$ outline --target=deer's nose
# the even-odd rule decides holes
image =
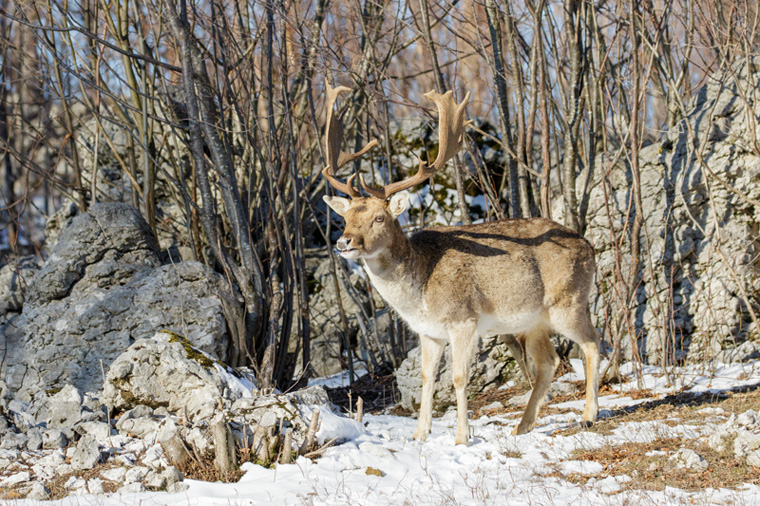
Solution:
[[[352,248],[353,236],[343,235],[338,240],[336,244],[338,250],[343,251],[347,250]]]

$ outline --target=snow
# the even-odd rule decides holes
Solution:
[[[456,419],[449,415],[434,419],[432,433],[425,443],[411,440],[417,420],[388,414],[365,415],[365,426],[323,409],[319,440],[324,441],[339,437],[347,441],[324,451],[323,457],[314,462],[301,456],[295,463],[268,469],[249,463],[243,466],[245,474],[238,483],[226,484],[186,480],[190,489],[180,493],[129,493],[106,496],[81,495],[70,497],[50,504],[115,506],[132,505],[326,505],[514,505],[733,504],[760,504],[760,486],[746,485],[737,489],[708,489],[692,492],[671,488],[659,492],[628,489],[629,476],[600,476],[604,466],[596,462],[575,460],[572,452],[579,449],[591,451],[605,446],[630,442],[647,442],[663,437],[701,438],[713,433],[720,422],[710,420],[711,415],[721,415],[721,409],[705,408],[705,425],[664,423],[660,421],[624,422],[608,434],[584,431],[565,436],[557,432],[577,425],[581,419],[582,403],[569,402],[559,405],[574,410],[563,414],[543,414],[533,432],[522,436],[509,435],[519,420],[514,414],[481,417],[471,421],[472,438],[468,447],[454,445]],[[616,387],[617,393],[600,398],[603,411],[685,391],[697,392],[712,391],[760,383],[760,361],[736,365],[692,366],[667,372],[651,366],[644,367],[639,381],[634,378],[630,367],[623,370],[630,381]],[[634,400],[627,394],[641,386],[651,390],[651,398]],[[572,363],[576,371],[563,377],[562,381],[574,381],[583,377],[580,361]],[[563,479],[568,474],[581,475],[591,479],[580,485]],[[33,505],[36,501],[22,500],[0,504]]]

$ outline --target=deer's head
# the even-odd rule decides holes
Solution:
[[[460,104],[456,104],[451,91],[441,94],[431,91],[422,95],[436,103],[439,115],[439,152],[432,165],[420,159],[417,174],[402,181],[389,184],[380,189],[367,185],[360,174],[359,180],[362,188],[370,196],[362,197],[353,185],[356,175],[351,175],[345,183],[336,178],[335,172],[344,165],[367,153],[379,143],[373,139],[359,151],[351,154],[340,151],[343,132],[342,122],[334,113],[334,106],[339,94],[351,90],[344,86],[333,88],[326,82],[327,98],[327,120],[325,136],[325,146],[328,165],[322,173],[334,188],[346,194],[350,198],[325,196],[324,199],[328,206],[345,219],[345,228],[336,245],[342,257],[351,259],[370,258],[393,246],[394,238],[398,238],[402,231],[397,219],[409,205],[409,194],[405,190],[425,181],[439,170],[459,151],[464,130],[467,124],[464,117],[464,109],[469,98],[469,91]]]

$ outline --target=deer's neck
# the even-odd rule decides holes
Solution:
[[[391,283],[398,280],[416,278],[419,265],[418,256],[412,245],[399,226],[397,225],[387,247],[372,258],[364,258],[365,268],[373,281]]]
[[[423,317],[427,310],[425,306],[423,290],[424,283],[425,259],[398,227],[397,232],[387,248],[379,254],[371,258],[364,258],[366,270],[374,287],[387,302],[412,326],[412,322],[418,320]]]

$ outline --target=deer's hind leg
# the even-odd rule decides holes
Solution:
[[[555,330],[580,346],[585,358],[586,396],[585,407],[582,420],[586,426],[592,425],[596,419],[598,412],[598,391],[600,351],[599,353],[600,335],[592,323],[587,305],[579,303],[573,310],[562,310],[551,313],[551,317]]]
[[[520,435],[531,431],[535,425],[539,412],[552,381],[554,373],[559,364],[559,358],[549,338],[548,329],[541,327],[528,332],[523,335],[526,351],[533,360],[536,367],[536,376],[531,395],[520,423],[513,431],[513,435]]]

